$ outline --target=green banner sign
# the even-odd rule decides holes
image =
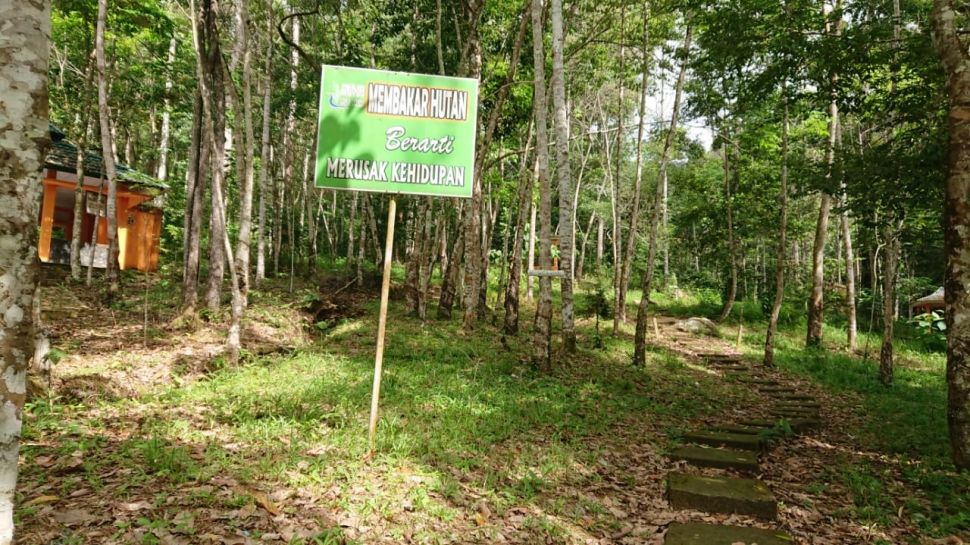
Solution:
[[[324,65],[322,69],[315,183],[317,188],[469,198],[472,193],[477,116],[478,80]]]

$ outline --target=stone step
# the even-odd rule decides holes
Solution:
[[[815,398],[812,396],[804,394],[790,393],[776,393],[771,396],[780,401],[815,401]]]
[[[779,402],[775,404],[775,407],[806,408],[821,409],[821,404],[816,401],[799,400],[793,401],[785,400]]]
[[[704,359],[713,360],[741,360],[741,355],[737,354],[715,353],[698,353],[697,356]]]
[[[814,418],[790,418],[786,417],[772,420],[756,419],[745,420],[739,423],[743,425],[756,426],[765,426],[772,427],[779,423],[784,419],[795,433],[802,433],[821,426],[821,420]]]
[[[776,380],[764,378],[754,377],[750,377],[752,378],[740,379],[740,382],[757,385],[770,386],[776,386],[780,384]]]
[[[758,435],[767,430],[771,429],[771,426],[752,426],[736,424],[726,424],[724,425],[718,425],[711,428],[713,431],[739,434]]]
[[[734,545],[738,544],[749,545],[790,545],[795,542],[792,537],[784,532],[734,526],[699,523],[672,523],[665,536],[664,545]]]
[[[667,478],[667,498],[671,506],[676,509],[691,509],[704,512],[747,515],[773,521],[777,515],[777,504],[773,495],[764,483],[758,480],[733,478],[696,476],[682,473],[670,473]]]
[[[809,418],[819,418],[820,414],[816,411],[801,411],[779,410],[773,410],[768,413],[775,417],[788,419]]]
[[[772,385],[770,386],[762,386],[758,387],[758,391],[762,393],[769,394],[783,393],[786,394],[795,394],[795,390],[793,388],[785,386],[776,386]]]
[[[724,469],[732,469],[744,471],[758,471],[758,459],[757,454],[751,451],[715,448],[710,448],[695,446],[682,446],[671,452],[670,458],[676,460],[682,460],[699,467],[710,467]]]
[[[734,370],[741,369],[748,370],[751,368],[747,365],[739,362],[735,363],[715,364],[712,367],[723,370]]]
[[[792,414],[800,414],[817,416],[820,415],[820,408],[816,407],[806,407],[784,406],[772,406],[770,410],[773,412],[787,413]]]
[[[698,444],[713,447],[723,447],[754,451],[761,450],[763,443],[759,437],[748,434],[743,434],[705,430],[689,432],[684,436],[684,440]]]

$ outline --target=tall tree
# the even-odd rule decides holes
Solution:
[[[527,148],[521,159],[518,177],[518,189],[517,212],[511,251],[508,258],[509,276],[504,302],[505,313],[502,332],[506,335],[514,335],[518,334],[519,310],[519,297],[523,259],[523,247],[527,217],[530,211],[535,177],[535,167],[536,159],[530,159]],[[529,145],[533,142],[534,114],[529,122],[525,142]]]
[[[45,0],[28,0],[0,3],[0,19],[4,22],[0,36],[0,139],[3,143],[4,159],[0,164],[0,196],[5,204],[0,209],[0,231],[3,243],[0,247],[0,315],[4,316],[0,335],[3,358],[0,367],[0,501],[0,545],[12,545],[14,538],[14,508],[24,404],[26,399],[26,376],[30,358],[34,351],[34,296],[37,279],[37,218],[42,185],[41,175],[49,142],[48,111],[48,66],[51,25],[50,2]]]
[[[776,333],[785,291],[785,265],[788,248],[787,243],[788,219],[788,174],[789,152],[789,103],[787,82],[783,82],[782,87],[783,115],[781,133],[781,168],[778,200],[779,210],[778,243],[775,260],[775,292],[765,339],[763,363],[766,367],[774,367],[774,340]]]
[[[648,257],[642,283],[642,293],[638,308],[634,345],[633,365],[638,366],[645,365],[648,311],[655,267],[657,248],[657,236],[663,196],[663,185],[661,181],[665,175],[672,156],[680,111],[681,102],[689,61],[693,28],[688,20],[683,42],[682,53],[683,57],[677,79],[670,126],[666,135],[658,166],[658,175],[651,219],[648,243]]]
[[[540,206],[539,207],[539,269],[548,272],[551,268],[551,189],[549,176],[547,111],[545,67],[545,45],[543,27],[543,0],[532,0],[532,21],[534,72],[534,84],[533,88]],[[539,276],[539,299],[537,305],[535,327],[533,337],[533,361],[540,370],[549,371],[551,366],[552,289],[550,276]]]
[[[556,158],[559,195],[559,219],[558,228],[560,235],[560,269],[563,273],[561,285],[562,314],[564,347],[567,352],[576,352],[576,337],[573,312],[573,257],[574,239],[571,170],[569,159],[569,121],[565,93],[565,72],[563,51],[565,43],[563,24],[562,0],[551,0],[552,51],[553,61],[551,82],[556,140]]]
[[[738,253],[734,222],[734,214],[732,180],[736,175],[737,165],[734,166],[735,171],[732,175],[730,155],[731,146],[728,145],[728,139],[722,135],[723,186],[725,206],[725,215],[727,231],[729,259],[729,269],[728,292],[718,319],[719,322],[725,320],[730,314],[736,299],[738,287]]]
[[[620,246],[622,257],[619,274],[620,286],[617,297],[620,304],[613,311],[620,310],[620,319],[625,318],[625,303],[619,299],[625,300],[634,258],[639,238],[639,222],[644,164],[643,149],[647,119],[646,109],[649,86],[648,72],[652,55],[649,49],[649,5],[645,2],[643,8],[643,31],[641,45],[641,71],[639,113],[639,121],[637,131],[636,160],[629,228],[624,249]],[[613,236],[622,238],[622,229]],[[622,130],[622,122],[618,129]],[[615,315],[614,320],[616,324],[617,317]],[[619,168],[616,175],[619,177]]]
[[[255,146],[252,109],[252,82],[251,53],[249,45],[249,15],[248,0],[236,0],[236,33],[233,56],[241,62],[242,68],[241,80],[242,96],[241,104],[234,85],[230,95],[234,97],[236,127],[233,134],[239,134],[236,153],[237,175],[240,184],[239,199],[239,213],[236,256],[234,268],[238,277],[238,284],[244,303],[247,299],[249,286],[250,248],[252,225],[252,208],[254,185],[254,150]],[[227,73],[228,84],[232,84],[232,75]]]
[[[268,202],[272,197],[269,183],[271,142],[270,141],[270,132],[272,108],[272,78],[274,45],[273,32],[273,0],[267,0],[267,8],[266,55],[264,72],[263,91],[261,144],[260,163],[259,196],[257,223],[257,259],[255,276],[257,283],[265,278],[266,246],[266,209]]]
[[[108,186],[107,203],[105,209],[107,218],[108,257],[106,271],[108,282],[108,298],[112,298],[119,292],[119,260],[117,196],[117,188],[112,126],[108,101],[107,66],[105,52],[105,39],[107,16],[107,0],[99,0],[95,42],[96,61],[98,77],[98,102],[101,138],[103,163]]]
[[[949,98],[949,156],[945,195],[945,251],[947,260],[945,285],[947,342],[948,421],[953,459],[957,467],[970,470],[970,288],[970,197],[970,114],[970,54],[956,22],[969,16],[964,5],[959,10],[953,0],[934,0],[931,18],[934,43],[946,74],[946,85]]]

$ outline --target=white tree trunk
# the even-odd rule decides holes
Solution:
[[[256,282],[265,279],[266,243],[266,208],[270,190],[269,182],[270,162],[270,121],[272,110],[272,82],[273,35],[274,25],[270,15],[267,19],[267,46],[262,114],[262,136],[259,190],[259,196],[257,230],[257,247]],[[268,13],[272,13],[272,0],[268,0]]]
[[[254,133],[252,119],[252,103],[251,82],[252,78],[251,53],[248,43],[248,25],[249,19],[248,0],[237,0],[236,19],[236,49],[242,63],[242,108],[236,110],[237,118],[242,117],[241,127],[237,126],[236,131],[242,133],[241,149],[237,150],[237,163],[242,163],[239,169],[240,179],[239,231],[237,238],[236,260],[234,268],[238,277],[238,287],[241,293],[243,305],[246,304],[249,287],[250,248],[252,224],[252,209],[254,178]]]
[[[98,79],[98,100],[102,147],[103,163],[108,185],[107,203],[105,212],[107,221],[107,235],[109,246],[109,252],[106,272],[108,279],[109,298],[114,296],[118,291],[119,248],[117,237],[118,228],[117,221],[117,189],[114,150],[110,113],[108,105],[108,95],[107,72],[105,54],[105,32],[107,13],[107,0],[99,0],[95,47]]]
[[[539,268],[545,270],[551,269],[551,189],[548,169],[547,106],[545,91],[545,57],[542,21],[543,11],[542,0],[532,0],[532,16],[534,59],[534,101],[536,140],[538,164],[540,205]],[[539,299],[536,314],[536,324],[534,332],[534,362],[540,370],[547,371],[551,369],[551,339],[552,299],[551,278],[543,275],[539,280]]]
[[[551,0],[552,51],[553,53],[552,86],[555,131],[556,135],[556,157],[559,194],[560,269],[564,274],[561,283],[562,315],[564,348],[568,352],[576,352],[576,337],[573,312],[573,258],[574,236],[572,209],[573,190],[571,184],[571,170],[568,151],[569,145],[569,121],[565,93],[565,72],[563,54],[565,40],[563,26],[562,0]]]
[[[14,533],[13,515],[24,402],[26,397],[26,374],[30,358],[34,351],[33,313],[37,260],[37,220],[41,189],[41,174],[49,141],[47,76],[51,27],[50,2],[45,0],[21,0],[0,3],[0,84],[0,139],[3,143],[5,158],[0,163],[0,198],[5,203],[0,209],[0,313],[4,317],[0,337],[3,357],[0,377],[0,545],[12,545]]]
[[[173,86],[171,74],[172,65],[174,64],[177,50],[177,39],[173,36],[170,41],[167,60],[167,71],[165,85],[165,94],[163,102],[162,124],[160,131],[160,147],[158,167],[156,173],[159,180],[164,181],[167,179],[168,171],[168,161],[171,129],[170,127],[171,101],[170,96]]]

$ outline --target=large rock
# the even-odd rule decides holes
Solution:
[[[670,473],[667,479],[667,498],[672,508],[679,509],[690,509],[711,513],[737,514],[753,516],[767,520],[774,520],[777,515],[777,503],[773,495],[764,483],[759,480],[749,479],[705,477],[680,473]]]
[[[792,537],[785,532],[733,526],[696,523],[672,523],[669,528],[665,537],[664,545],[790,545],[795,542]]]
[[[718,330],[716,324],[712,321],[706,318],[700,317],[692,317],[677,322],[675,326],[677,330],[693,334],[705,334],[713,336],[718,336]]]

